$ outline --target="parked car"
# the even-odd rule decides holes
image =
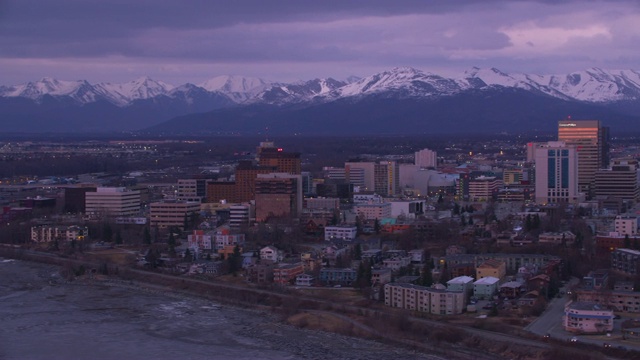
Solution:
[[[570,338],[569,341],[573,343],[577,343],[578,342],[578,338],[574,336],[575,337]]]

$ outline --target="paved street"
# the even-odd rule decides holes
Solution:
[[[585,343],[589,343],[601,346],[605,343],[609,343],[615,347],[621,346],[635,350],[640,351],[640,343],[622,340],[621,324],[624,319],[614,320],[614,330],[609,336],[605,335],[578,335],[565,331],[562,324],[562,320],[565,306],[570,299],[567,294],[561,298],[555,298],[551,301],[543,314],[527,326],[525,330],[541,336],[548,334],[554,339],[563,340],[568,340],[575,336],[579,342]],[[573,279],[566,287],[560,290],[566,293],[572,284],[577,284],[578,279]]]

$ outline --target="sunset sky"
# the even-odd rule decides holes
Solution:
[[[198,83],[219,75],[238,75],[259,77],[273,81],[291,81],[321,77],[345,78],[351,75],[363,76],[400,66],[409,66],[447,76],[454,76],[473,66],[485,68],[494,67],[506,72],[561,74],[596,67],[607,69],[640,69],[640,0],[600,1],[502,1],[498,0],[390,1],[385,0],[321,1],[288,0],[284,1],[247,0],[239,1],[198,0],[188,1],[146,0],[1,0],[0,8],[0,84],[9,85],[32,81],[48,76],[63,80],[85,79],[91,82],[126,82],[145,75],[176,85],[187,82]]]

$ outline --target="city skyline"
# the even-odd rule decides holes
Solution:
[[[258,77],[271,81],[291,81],[325,77],[344,79],[351,75],[366,76],[398,66],[411,66],[425,71],[454,76],[474,66],[485,68],[494,67],[507,72],[546,74],[567,73],[597,67],[608,69],[632,69],[639,61],[634,41],[640,33],[640,5],[629,0],[584,2],[578,1],[462,1],[451,3],[404,1],[391,5],[384,1],[303,3],[292,1],[268,3],[247,0],[230,3],[194,1],[187,5],[172,1],[139,2],[135,3],[67,0],[53,3],[11,0],[0,4],[0,45],[4,49],[0,62],[5,72],[2,85],[24,83],[48,76],[65,80],[85,79],[91,82],[123,82],[145,76],[175,84],[199,83],[219,75],[237,75]]]

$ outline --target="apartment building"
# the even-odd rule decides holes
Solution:
[[[384,286],[385,298],[385,305],[393,307],[440,315],[454,315],[463,313],[465,303],[465,297],[463,292],[459,291],[450,291],[430,287],[426,287],[405,283],[389,283]]]

